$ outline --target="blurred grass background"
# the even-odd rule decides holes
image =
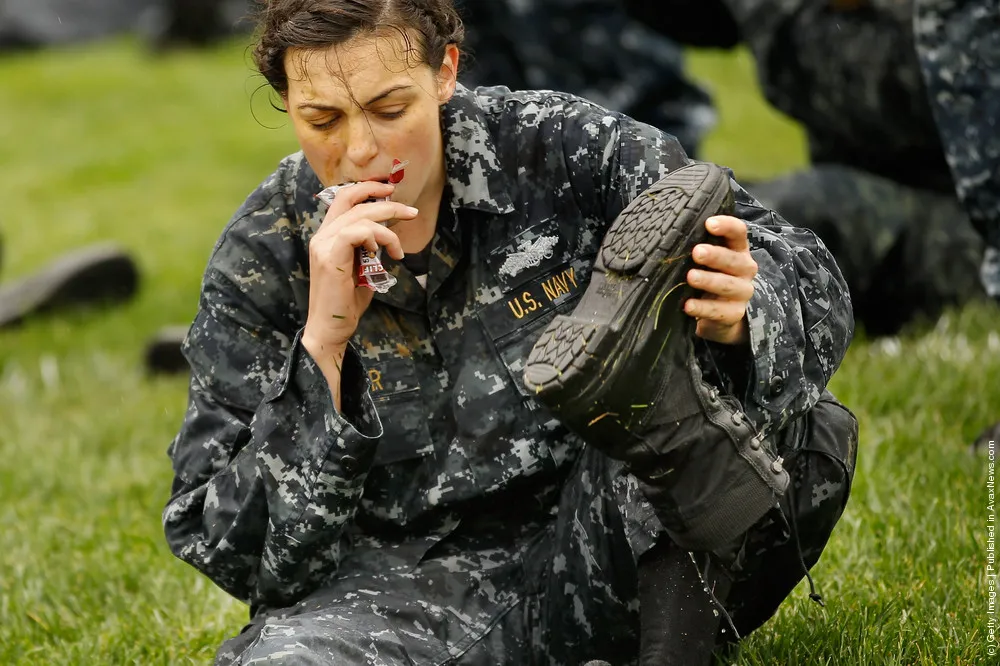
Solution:
[[[293,134],[251,71],[243,41],[205,51],[152,58],[133,40],[117,40],[80,49],[50,51],[0,58],[0,226],[5,247],[0,277],[6,281],[83,244],[111,239],[137,256],[144,277],[140,297],[123,308],[36,320],[0,338],[0,664],[208,664],[219,642],[241,629],[247,610],[168,553],[158,519],[173,478],[165,450],[181,420],[186,397],[185,379],[147,379],[140,365],[143,343],[161,325],[190,322],[196,310],[201,273],[219,233],[239,204],[284,155],[296,149]],[[814,574],[828,605],[819,609],[800,587],[773,621],[756,633],[730,661],[739,664],[988,664],[985,648],[986,460],[969,456],[965,447],[984,426],[1000,417],[1000,310],[978,306],[950,313],[935,326],[888,340],[856,341],[830,388],[860,417],[861,447],[852,503]],[[722,122],[704,146],[703,157],[731,167],[743,178],[765,178],[805,164],[804,142],[799,128],[765,106],[754,83],[752,61],[745,53],[692,52],[688,68],[715,96]]]

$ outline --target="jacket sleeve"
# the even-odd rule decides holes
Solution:
[[[776,213],[764,208],[733,181],[737,201],[736,216],[747,222],[751,252],[758,266],[753,293],[747,309],[752,366],[744,407],[761,429],[780,428],[815,405],[842,361],[853,338],[855,323],[850,295],[845,281],[832,255],[818,236],[810,230],[792,227]]]
[[[300,342],[301,332],[287,326],[290,318],[275,311],[276,302],[289,309],[294,301],[287,267],[275,265],[274,257],[234,222],[217,248],[204,278],[199,310],[183,347],[192,371],[187,411],[182,425],[169,450],[175,474],[171,496],[162,517],[170,549],[235,597],[259,607],[289,606],[338,569],[344,527],[354,515],[381,431],[358,355],[351,349],[343,363],[342,413],[336,412],[326,380]]]
[[[779,428],[810,409],[817,401],[845,355],[854,333],[853,309],[846,283],[831,253],[813,232],[789,226],[777,213],[764,208],[733,180],[737,216],[747,222],[751,252],[758,265],[754,294],[746,309],[750,340],[749,359],[742,355],[749,368],[732,374],[745,378],[747,385],[742,401],[745,409],[761,431]],[[592,109],[574,114],[564,128],[564,143],[588,144],[588,150],[573,154],[574,191],[586,192],[585,179],[596,194],[584,198],[584,206],[593,208],[609,225],[632,199],[675,168],[691,163],[677,140],[661,131],[618,114]],[[729,354],[730,358],[739,358],[741,354]]]

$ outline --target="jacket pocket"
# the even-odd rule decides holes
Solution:
[[[480,309],[477,315],[518,393],[524,398],[531,398],[523,383],[524,365],[535,343],[546,327],[557,315],[571,313],[589,282],[594,256],[578,258],[555,268],[504,293],[500,300]]]
[[[384,431],[376,451],[373,467],[426,457],[434,451],[428,427],[427,411],[412,358],[404,356],[397,356],[376,361],[364,360],[373,401],[382,423]]]

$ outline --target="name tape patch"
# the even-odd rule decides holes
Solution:
[[[576,259],[557,268],[512,290],[498,301],[485,307],[480,311],[479,316],[489,335],[496,341],[528,325],[569,300],[582,294],[583,290],[589,279],[592,268],[593,257]]]

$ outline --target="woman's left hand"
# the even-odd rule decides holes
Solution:
[[[726,245],[698,244],[693,248],[692,257],[696,263],[710,270],[695,268],[688,271],[687,280],[689,285],[704,292],[699,298],[688,299],[684,305],[685,312],[697,320],[696,334],[702,338],[724,344],[737,345],[748,341],[748,328],[746,316],[747,305],[754,292],[753,279],[757,272],[758,267],[750,252],[746,225],[742,220],[729,216],[715,216],[707,219],[705,225],[709,233],[723,238]]]

